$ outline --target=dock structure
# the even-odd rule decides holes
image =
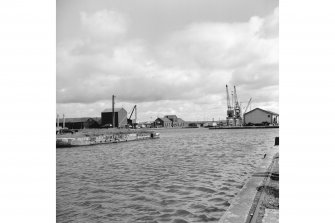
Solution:
[[[217,126],[216,127],[212,127],[208,128],[211,130],[220,129],[260,129],[275,128],[279,128],[279,126]]]
[[[84,134],[80,133],[76,134],[69,134],[62,136],[56,137],[56,148],[68,147],[85,146],[95,145],[102,144],[115,143],[133,141],[149,139],[156,139],[160,137],[159,133],[152,131],[131,131],[125,132],[119,131],[119,132],[116,131],[112,132],[92,132]]]
[[[218,223],[256,223],[260,222],[269,223],[275,223],[279,222],[279,203],[271,205],[275,206],[271,209],[265,208],[266,200],[269,200],[268,196],[278,196],[274,199],[279,199],[279,151],[278,146],[273,146],[264,157],[263,161],[256,171],[243,187],[238,195],[233,200],[229,208],[220,219]]]

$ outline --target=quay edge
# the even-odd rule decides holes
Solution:
[[[268,151],[264,159],[260,165],[256,170],[251,176],[241,190],[231,202],[230,206],[224,214],[220,219],[218,223],[245,223],[256,222],[258,214],[258,210],[257,206],[255,207],[256,198],[259,196],[258,188],[264,184],[272,170],[271,171],[271,167],[279,153],[279,149],[277,145],[273,145]],[[261,200],[257,201],[258,204]]]
[[[223,126],[223,127],[221,126],[219,127],[212,127],[208,128],[211,130],[220,129],[260,129],[275,128],[279,128],[279,126]]]
[[[108,133],[97,135],[91,134],[93,135],[89,135],[78,137],[57,137],[56,140],[56,148],[72,147],[79,146],[85,146],[103,144],[115,143],[133,141],[152,139],[156,139],[160,137],[160,134],[156,132],[152,131],[147,131],[149,132],[132,132],[126,133],[124,132]]]

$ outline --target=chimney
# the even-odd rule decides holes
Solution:
[[[61,127],[65,128],[65,115],[63,113],[63,126]]]
[[[59,114],[57,114],[57,128],[59,128]]]

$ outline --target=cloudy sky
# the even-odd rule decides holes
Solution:
[[[236,84],[239,99],[244,107],[252,96],[252,108],[258,107],[279,112],[278,24],[278,0],[122,0],[57,0],[57,113],[64,114],[68,117],[99,116],[102,110],[110,108],[112,95],[116,95],[116,107],[123,107],[129,112],[135,104],[138,108],[138,117],[140,121],[152,120],[166,114],[175,114],[185,120],[224,119],[226,115],[226,83],[230,86],[231,91]]]

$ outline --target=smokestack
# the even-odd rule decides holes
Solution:
[[[114,104],[115,104],[114,97],[115,97],[113,94],[112,99],[112,124],[113,126],[111,127],[115,128],[115,119]]]
[[[65,128],[65,115],[63,113],[63,128]]]
[[[57,128],[59,128],[59,114],[57,114]]]

